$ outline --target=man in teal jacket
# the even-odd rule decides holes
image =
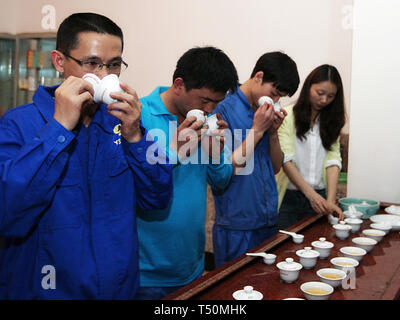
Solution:
[[[100,105],[93,102],[93,89],[90,84],[80,78],[86,73],[95,73],[100,79],[108,73],[119,74],[124,64],[122,59],[123,39],[122,32],[116,24],[104,16],[88,13],[70,15],[60,26],[57,36],[57,49],[52,52],[53,64],[58,71],[64,73],[66,80],[58,87],[39,87],[31,103],[11,110],[0,119],[0,237],[4,238],[0,252],[0,299],[128,299],[134,297],[138,284],[138,245],[135,212],[137,206],[147,210],[162,209],[168,205],[172,189],[172,167],[168,164],[150,164],[152,160],[145,150],[154,143],[140,124],[141,105],[133,89],[122,83],[123,93],[114,93],[110,96],[120,101],[109,105]],[[159,159],[163,155],[155,154]]]
[[[163,210],[138,210],[138,223],[140,266],[140,288],[138,292],[138,299],[160,299],[171,292],[201,276],[204,268],[206,195],[207,182],[215,190],[223,189],[228,185],[233,173],[233,165],[226,159],[228,155],[217,148],[216,153],[210,153],[208,148],[195,143],[190,150],[190,155],[187,159],[184,150],[187,139],[191,137],[183,133],[190,131],[198,133],[202,142],[214,139],[205,137],[201,129],[204,121],[196,121],[195,117],[186,117],[189,110],[200,109],[206,113],[211,113],[229,90],[235,90],[237,83],[237,74],[234,65],[222,51],[213,47],[203,47],[189,49],[179,60],[173,76],[173,84],[169,87],[158,87],[148,96],[141,99],[143,105],[141,118],[144,125],[154,137],[159,137],[158,141],[162,147],[166,148],[171,160],[177,160],[173,173],[174,186],[173,197],[169,206]],[[218,121],[221,130],[227,127],[226,121]],[[183,138],[175,140],[173,136]]]

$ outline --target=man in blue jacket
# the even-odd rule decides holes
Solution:
[[[120,85],[125,92],[114,93],[110,96],[120,101],[107,106],[93,103],[93,89],[90,84],[80,78],[86,73],[94,73],[100,78],[111,73],[119,75],[126,63],[122,60],[123,38],[121,29],[109,19],[100,15],[88,13],[72,14],[61,24],[57,34],[57,48],[52,53],[53,64],[58,71],[64,73],[66,80],[58,87],[39,87],[31,103],[11,110],[0,119],[0,237],[4,238],[0,252],[0,299],[128,299],[134,297],[138,286],[138,244],[135,211],[136,206],[148,210],[161,209],[167,206],[172,192],[172,167],[168,164],[151,164],[152,159],[146,158],[146,149],[155,142],[146,140],[147,131],[140,125],[141,106],[135,91],[125,84]]]
[[[268,96],[276,103],[282,97],[287,95],[292,96],[297,90],[299,83],[299,78],[296,63],[286,54],[279,52],[271,52],[263,55],[259,58],[253,70],[250,78],[237,88],[235,92],[229,94],[218,106],[216,110],[228,124],[231,132],[238,130],[243,134],[230,136],[236,141],[231,141],[230,145],[237,145],[245,141],[251,141],[254,149],[252,161],[247,161],[253,165],[244,169],[233,177],[226,189],[222,191],[213,190],[216,210],[215,223],[213,229],[213,243],[215,263],[217,267],[239,256],[277,233],[278,203],[278,193],[274,174],[278,173],[284,160],[277,134],[277,130],[286,115],[286,111],[276,112],[272,104],[258,105],[259,97]],[[264,118],[269,120],[259,121],[262,114]],[[247,135],[247,129],[253,136]]]

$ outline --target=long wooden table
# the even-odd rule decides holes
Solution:
[[[233,300],[232,293],[249,285],[253,286],[255,290],[260,291],[263,295],[263,300],[278,300],[295,297],[304,298],[303,294],[299,288],[302,283],[310,281],[321,281],[315,272],[322,268],[333,267],[329,259],[338,256],[343,256],[338,249],[345,246],[355,246],[350,239],[363,235],[361,231],[368,228],[372,222],[368,219],[364,220],[359,232],[353,233],[345,240],[339,240],[335,235],[335,231],[328,221],[327,216],[313,215],[299,222],[287,230],[297,232],[305,236],[303,244],[295,244],[290,236],[280,233],[251,250],[248,252],[266,252],[278,255],[274,265],[265,265],[262,258],[243,255],[218,268],[167,296],[165,300]],[[355,289],[336,289],[329,299],[333,300],[391,300],[400,298],[400,231],[391,231],[363,258],[356,270]],[[329,258],[324,260],[318,259],[317,264],[313,269],[309,270],[302,269],[296,283],[288,284],[281,281],[279,271],[275,264],[290,257],[299,263],[299,258],[295,252],[307,246],[311,246],[311,242],[319,239],[323,237],[334,244]],[[382,206],[379,213],[385,213]]]

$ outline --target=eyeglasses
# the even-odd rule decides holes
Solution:
[[[107,68],[110,73],[119,75],[122,72],[128,67],[128,64],[121,59],[122,60],[117,60],[110,63],[103,63],[102,61],[94,59],[84,60],[86,61],[79,60],[65,53],[63,53],[66,57],[70,58],[80,65],[83,69],[84,71],[92,73],[102,70],[104,66]]]

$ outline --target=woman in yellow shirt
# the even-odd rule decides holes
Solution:
[[[306,79],[296,104],[286,107],[287,115],[278,132],[281,147],[284,154],[284,163],[281,171],[277,176],[280,209],[278,219],[278,227],[283,230],[312,213],[334,214],[343,220],[343,212],[336,204],[336,195],[338,178],[341,167],[340,144],[339,145],[340,132],[345,123],[345,113],[343,87],[339,72],[335,67],[328,65],[322,65],[313,70]]]

